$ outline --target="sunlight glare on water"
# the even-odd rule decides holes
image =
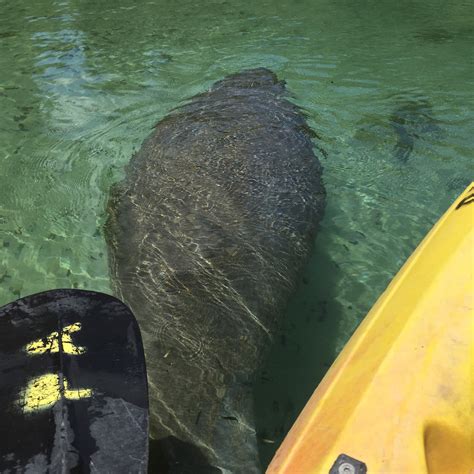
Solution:
[[[154,125],[165,113],[227,74],[246,68],[266,66],[286,80],[294,101],[304,109],[328,156],[321,158],[328,197],[326,214],[318,237],[315,253],[288,311],[286,321],[256,387],[258,430],[264,464],[268,461],[325,371],[363,316],[423,236],[473,176],[472,50],[474,23],[470,1],[331,1],[327,0],[174,2],[170,1],[24,1],[0,0],[0,304],[5,304],[21,296],[56,287],[74,287],[110,292],[106,248],[102,229],[110,186],[123,177],[123,168]]]

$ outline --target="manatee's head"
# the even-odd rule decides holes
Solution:
[[[223,80],[217,82],[213,85],[212,90],[216,90],[226,88],[255,89],[277,89],[283,91],[285,83],[284,81],[279,81],[277,76],[275,73],[268,69],[262,67],[260,68],[250,69],[246,70],[226,76]]]

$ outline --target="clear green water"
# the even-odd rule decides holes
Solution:
[[[308,112],[310,124],[319,134],[328,159],[322,158],[329,203],[312,261],[290,308],[281,334],[255,389],[263,461],[267,462],[297,414],[348,337],[417,243],[473,176],[473,102],[474,70],[472,60],[474,20],[470,1],[369,0],[362,2],[324,0],[264,1],[90,1],[0,0],[0,305],[24,295],[55,287],[74,287],[110,291],[105,244],[102,232],[108,188],[123,176],[123,168],[157,120],[182,101],[228,73],[253,66],[268,66],[286,80],[296,102]],[[413,141],[411,154],[405,164],[396,155],[397,134],[391,124],[393,117],[410,122],[404,125]]]

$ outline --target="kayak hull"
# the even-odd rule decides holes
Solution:
[[[473,182],[441,218],[404,265],[363,321],[316,390],[276,454],[268,469],[267,473],[328,473],[341,453],[365,463],[369,472],[406,473],[469,473],[474,468],[473,367],[474,349],[473,336],[474,186]]]

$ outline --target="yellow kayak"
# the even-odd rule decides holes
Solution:
[[[474,181],[440,219],[400,270],[349,341],[312,396],[279,449],[267,470],[268,474],[282,473],[353,474],[363,473],[468,474],[474,471],[474,334],[473,330],[474,256]]]

